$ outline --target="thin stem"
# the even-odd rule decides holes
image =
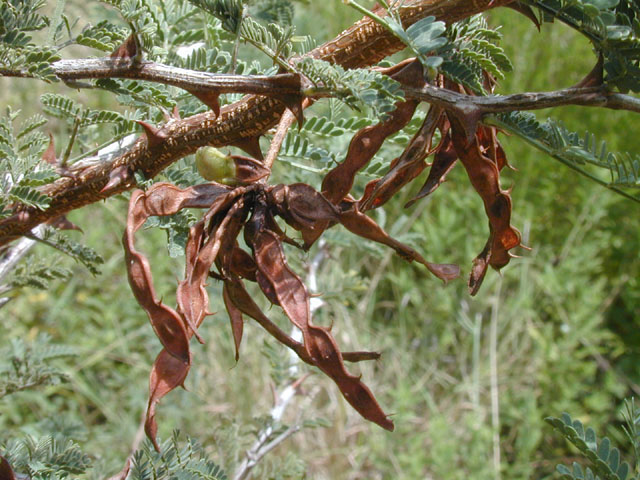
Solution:
[[[383,18],[364,7],[353,0],[343,0],[344,4],[353,8],[364,15],[370,18],[390,32],[392,35],[398,39],[404,44],[405,40],[402,36],[399,36],[395,30],[389,25],[387,21]]]
[[[244,480],[248,478],[251,472],[263,457],[281,443],[295,433],[300,430],[300,425],[294,425],[278,436],[271,440],[275,424],[280,421],[286,409],[291,403],[300,384],[307,376],[292,383],[276,394],[276,401],[274,406],[269,413],[271,417],[272,422],[259,432],[258,437],[252,446],[246,453],[245,457],[234,473],[233,480]]]
[[[237,61],[239,50],[239,46],[241,38],[241,33],[242,24],[244,21],[246,14],[246,6],[243,6],[243,10],[240,19],[236,33],[236,36],[232,56],[231,69],[231,73],[235,74],[237,66]]]
[[[30,232],[26,234],[25,233],[24,237],[41,243],[54,249],[66,255],[69,255],[69,253],[53,242],[50,241],[42,237],[37,237],[34,233]]]
[[[296,119],[294,114],[289,110],[287,109],[282,116],[270,145],[269,150],[266,156],[264,163],[267,168],[271,169],[277,157],[289,129]]]
[[[64,154],[61,160],[60,165],[61,167],[65,167],[71,154],[72,149],[76,139],[80,125],[82,120],[78,116],[74,120],[74,124],[68,144]]]
[[[0,77],[6,77],[29,78],[35,78],[33,75],[27,72],[20,70],[13,70],[2,68],[0,68]]]
[[[284,60],[275,52],[261,44],[247,37],[243,37],[244,40],[252,45],[261,51],[275,62],[279,66],[287,71],[292,73],[296,72],[294,68]]]

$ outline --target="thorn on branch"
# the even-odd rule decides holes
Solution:
[[[143,127],[148,144],[150,147],[154,147],[163,144],[168,137],[167,133],[145,121],[135,120],[139,125]]]
[[[143,53],[139,38],[134,30],[131,35],[118,47],[114,51],[109,57],[116,60],[128,60],[132,62],[132,64],[138,64],[141,62]]]
[[[577,84],[572,88],[580,88],[599,87],[603,85],[604,81],[604,58],[601,52],[596,64],[590,72]]]
[[[214,113],[216,118],[219,117],[221,109],[219,102],[219,98],[220,94],[218,92],[209,90],[210,91],[201,91],[193,89],[187,89],[188,92],[193,95],[210,108]]]
[[[126,165],[122,165],[112,170],[109,175],[109,179],[107,183],[100,191],[100,193],[105,193],[109,191],[119,187],[127,183],[132,177],[129,167]]]
[[[49,132],[49,137],[50,141],[48,146],[46,150],[42,156],[42,160],[49,164],[53,166],[58,166],[58,161],[56,157],[55,142],[52,134]]]

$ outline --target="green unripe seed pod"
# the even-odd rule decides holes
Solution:
[[[199,173],[204,179],[228,185],[236,185],[236,168],[235,163],[232,157],[213,147],[207,146],[198,149],[195,155],[197,169]]]

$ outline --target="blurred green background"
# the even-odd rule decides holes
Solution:
[[[640,249],[639,207],[581,177],[515,139],[501,136],[510,162],[516,169],[503,175],[502,187],[513,186],[513,222],[529,247],[500,274],[490,271],[477,298],[468,296],[464,277],[445,287],[423,269],[407,264],[390,252],[332,231],[327,236],[328,258],[321,265],[317,285],[325,304],[316,315],[315,323],[335,325],[333,331],[343,350],[372,349],[384,353],[378,362],[349,368],[360,371],[386,411],[392,413],[397,430],[391,434],[365,421],[347,405],[332,382],[317,372],[303,383],[303,394],[295,399],[284,420],[324,417],[332,426],[300,432],[277,449],[260,464],[254,478],[368,479],[548,479],[558,461],[571,461],[574,454],[542,419],[566,411],[614,439],[620,439],[619,421],[623,399],[639,394]],[[0,337],[3,345],[13,338],[32,339],[44,331],[57,342],[77,347],[78,356],[64,364],[71,382],[10,396],[0,406],[0,438],[40,433],[53,424],[76,429],[76,438],[96,462],[90,478],[102,478],[117,471],[128,454],[146,406],[149,367],[160,348],[144,314],[131,295],[124,270],[121,240],[128,202],[123,196],[73,212],[69,218],[85,230],[81,239],[106,258],[98,278],[66,258],[60,261],[75,271],[71,281],[53,283],[50,291],[24,290],[0,311]],[[212,315],[201,328],[206,345],[194,345],[194,366],[186,382],[187,391],[173,391],[159,406],[160,437],[165,438],[176,428],[199,440],[231,472],[273,403],[271,390],[289,359],[289,353],[248,320],[239,363],[234,362],[233,345],[217,282],[211,281]],[[430,261],[459,263],[466,277],[473,258],[484,246],[488,230],[482,204],[461,168],[454,169],[447,182],[427,200],[406,211],[403,206],[421,184],[420,180],[374,216],[388,231],[418,248]],[[595,59],[586,40],[560,24],[544,25],[540,34],[530,21],[512,11],[498,10],[487,15],[492,26],[502,25],[503,44],[516,68],[498,88],[498,93],[559,89],[576,83],[592,68]],[[600,109],[564,108],[538,114],[562,119],[570,129],[591,131],[606,139],[611,150],[640,151],[637,121],[631,114]],[[358,17],[339,2],[315,2],[298,8],[296,19],[299,33],[319,33],[319,41],[331,38]],[[140,248],[149,254],[158,291],[170,304],[177,280],[182,275],[182,259],[168,258],[164,233],[151,230],[138,235]],[[0,93],[0,104],[23,105],[27,114],[35,91],[48,91],[48,85],[14,81]],[[315,250],[306,255],[290,250],[291,263],[301,273]],[[388,146],[382,154],[392,160],[400,147]],[[307,174],[282,171],[282,180]],[[267,313],[287,325],[276,308]],[[39,245],[35,255],[50,254]]]

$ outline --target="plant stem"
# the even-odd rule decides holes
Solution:
[[[343,0],[344,4],[353,8],[364,15],[370,18],[377,23],[382,26],[403,43],[405,42],[405,39],[397,34],[397,33],[389,24],[385,19],[374,13],[363,6],[359,4],[353,0]]]
[[[77,116],[74,120],[74,124],[68,144],[64,154],[60,162],[60,167],[65,167],[69,159],[79,128],[81,121]]]
[[[236,37],[234,42],[234,46],[232,56],[231,68],[230,73],[235,74],[237,66],[237,61],[239,49],[239,46],[241,38],[241,33],[242,24],[245,18],[246,12],[246,6],[243,6],[243,9],[238,25],[236,33],[235,31]]]

